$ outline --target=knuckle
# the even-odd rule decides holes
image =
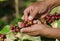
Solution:
[[[27,7],[24,11],[24,13],[28,11],[28,9]]]

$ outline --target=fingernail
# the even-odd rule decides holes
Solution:
[[[34,18],[31,16],[29,16],[28,19],[31,20]]]
[[[37,19],[38,24],[40,24],[42,23],[38,20]]]
[[[21,24],[21,22],[18,22],[18,24]]]
[[[24,21],[24,16],[20,19],[23,19]]]
[[[35,20],[32,22],[35,24],[37,24],[37,21]]]

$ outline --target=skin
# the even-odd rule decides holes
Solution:
[[[53,8],[59,5],[60,5],[60,1],[58,0],[53,0],[55,1],[51,0],[45,0],[41,2],[36,2],[31,5],[24,10],[24,13],[23,18],[26,22],[28,20],[30,16],[33,17],[29,20],[33,20],[37,14],[43,15],[49,13],[51,10]],[[29,15],[29,16],[28,17],[28,15]]]
[[[33,18],[30,20],[33,20],[37,14],[40,14],[41,15],[40,18],[44,15],[48,14],[51,10],[53,8],[60,5],[60,0],[45,0],[42,2],[38,2],[34,3],[30,6],[24,10],[24,13],[23,18],[26,22],[28,18],[29,19],[29,16],[30,16]],[[33,25],[29,27],[23,28],[20,30],[22,33],[26,33],[26,34],[35,36],[39,35],[40,36],[44,36],[48,38],[55,38],[60,39],[60,29],[58,28],[51,28],[47,25],[45,24],[41,24],[38,20],[38,23]],[[17,23],[19,24],[20,27],[21,22]],[[28,13],[29,15],[28,17]]]

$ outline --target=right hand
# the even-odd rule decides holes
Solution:
[[[50,12],[50,10],[49,6],[46,2],[42,1],[43,2],[38,2],[34,3],[24,10],[24,14],[22,20],[23,18],[26,22],[29,18],[29,20],[33,20],[37,14],[41,14],[39,15],[45,14],[45,15]],[[29,16],[28,17],[28,15],[29,15]]]

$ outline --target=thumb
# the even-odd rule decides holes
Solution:
[[[50,9],[40,17],[42,19],[43,18],[50,13],[51,10]]]
[[[23,28],[19,31],[23,33],[27,33],[31,32],[31,27],[25,27],[27,28]]]

